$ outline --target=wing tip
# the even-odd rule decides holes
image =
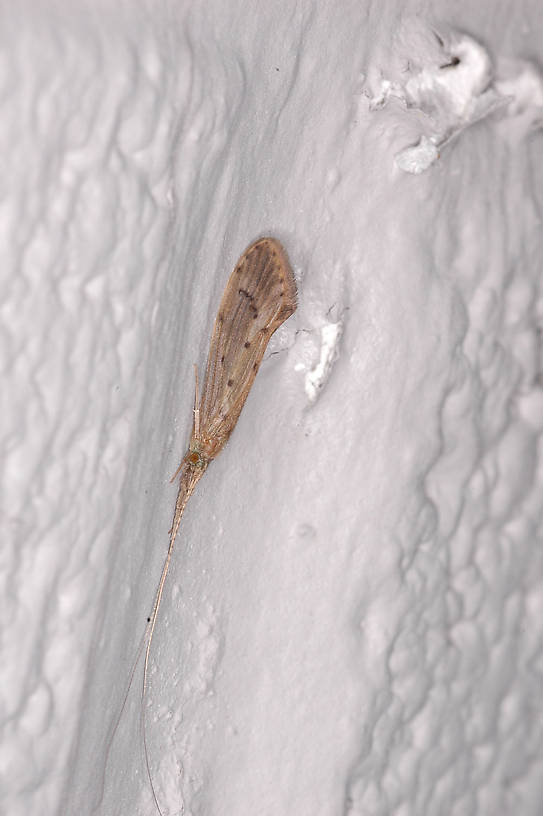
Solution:
[[[267,245],[267,247],[271,255],[277,257],[278,264],[284,273],[281,277],[285,287],[284,296],[284,302],[280,312],[280,315],[284,321],[296,311],[298,304],[298,291],[295,276],[287,253],[283,245],[277,238],[270,236],[262,236],[251,243],[243,255],[250,253],[253,249],[263,244]]]

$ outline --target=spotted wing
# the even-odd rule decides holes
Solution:
[[[272,238],[261,238],[250,245],[242,255],[230,277],[223,295],[214,326],[201,397],[199,414],[200,436],[208,451],[209,458],[214,458],[227,441],[238,419],[259,367],[271,335],[297,308],[295,279],[285,251],[279,242]]]

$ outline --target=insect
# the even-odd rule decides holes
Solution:
[[[141,717],[147,773],[158,812],[162,814],[152,780],[148,759],[143,704],[146,690],[150,650],[166,579],[177,534],[187,502],[211,461],[218,455],[232,434],[259,368],[270,337],[283,322],[295,312],[297,305],[297,293],[295,279],[286,253],[277,239],[266,237],[255,241],[242,254],[227,283],[214,324],[201,396],[199,392],[198,373],[195,365],[195,393],[193,426],[188,449],[171,481],[181,474],[168,548],[153,607],[142,645],[146,642],[143,677]]]

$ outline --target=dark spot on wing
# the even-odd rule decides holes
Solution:
[[[251,344],[249,341],[247,341],[244,343],[244,347],[246,348],[249,348]]]
[[[225,357],[223,354],[220,359],[220,362],[223,363],[224,363]]]
[[[234,382],[233,379],[229,379],[227,382],[227,384],[230,388],[232,386]]]

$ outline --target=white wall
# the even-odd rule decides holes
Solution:
[[[543,648],[541,292],[543,172],[541,168],[543,85],[536,62],[543,40],[539,3],[399,2],[231,2],[27,3],[2,8],[2,205],[0,209],[2,402],[2,664],[0,739],[6,814],[156,814],[142,756],[139,669],[113,742],[111,736],[165,555],[176,490],[168,481],[183,454],[191,423],[193,361],[203,368],[214,314],[228,274],[242,249],[260,233],[279,236],[289,253],[299,281],[299,310],[274,338],[233,437],[197,489],[182,524],[152,650],[146,717],[150,767],[163,815],[291,816],[540,813],[543,808]]]

